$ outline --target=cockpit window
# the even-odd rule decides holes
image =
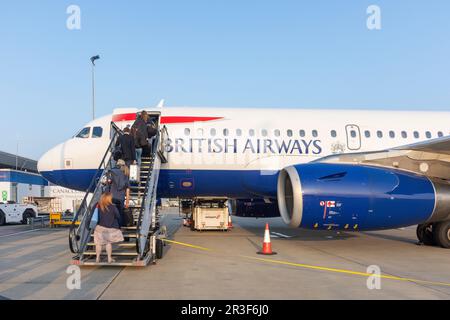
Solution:
[[[101,138],[103,133],[103,128],[101,127],[94,127],[93,129],[92,138]]]
[[[88,127],[86,127],[82,129],[76,136],[76,138],[89,138],[90,134],[90,129],[92,128]]]

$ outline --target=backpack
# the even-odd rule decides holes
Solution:
[[[113,153],[113,160],[115,161],[119,161],[117,160],[122,159],[123,153],[121,149],[121,147],[120,145],[120,149],[116,149]]]
[[[119,191],[119,192],[123,191],[127,188],[126,181],[120,185],[117,183],[121,180],[120,179],[117,175],[117,173],[113,170],[108,170],[102,179],[102,183],[104,186],[103,192],[111,192],[111,187],[114,182],[117,186],[117,191]]]
[[[132,126],[130,130],[130,134],[133,138],[135,142],[135,146],[138,147],[140,147],[139,142],[138,135],[138,131],[136,127],[136,121]]]
[[[142,127],[139,126],[139,121],[143,121],[142,122],[144,121],[140,119],[138,120],[136,120],[131,129],[131,135],[133,136],[135,143],[136,148],[140,148],[145,147],[149,144],[148,143],[146,139],[145,134],[146,133],[142,132]],[[145,126],[145,122],[143,125]]]
[[[154,121],[152,119],[149,124],[148,122],[147,129],[147,130],[149,138],[156,136],[157,132],[157,127]]]

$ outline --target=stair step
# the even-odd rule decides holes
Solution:
[[[130,238],[135,238],[136,236],[136,230],[122,230],[123,237]]]
[[[95,261],[91,262],[83,262],[82,265],[87,266],[106,266],[115,267],[113,266],[119,267],[136,266],[136,263],[132,260],[133,261],[125,262],[119,262],[111,263],[104,262],[96,263]]]
[[[88,255],[82,260],[73,259],[71,262],[72,265],[87,266],[94,266],[117,267],[144,267],[150,263],[151,259],[151,255],[148,255],[144,260],[140,260],[140,259],[136,257],[126,256],[117,256],[113,258],[117,261],[111,264],[105,261],[98,263],[97,264],[95,260],[95,256]]]
[[[112,256],[137,256],[138,254],[139,253],[133,252],[118,252],[113,250],[112,252]],[[88,256],[96,255],[96,252],[94,251],[87,251],[82,254]],[[102,256],[107,256],[107,254],[103,251],[101,255]]]
[[[126,238],[137,238],[137,237],[136,233],[132,233],[126,234],[128,233],[123,232],[123,237]],[[95,235],[91,234],[91,238],[95,237],[93,236]],[[135,220],[136,222],[136,219]]]
[[[123,243],[118,243],[114,245],[113,244],[113,248],[115,246],[123,248],[135,248],[136,246],[135,242],[129,243],[125,242]],[[89,246],[95,246],[95,243],[94,242],[90,242],[86,245]]]

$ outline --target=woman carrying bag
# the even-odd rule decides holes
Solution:
[[[96,262],[99,263],[101,254],[105,245],[108,258],[108,263],[116,262],[112,257],[112,244],[124,241],[123,235],[120,229],[119,223],[120,219],[120,214],[117,208],[112,201],[112,194],[108,192],[101,195],[98,205],[98,221],[94,233],[94,242],[96,246]]]

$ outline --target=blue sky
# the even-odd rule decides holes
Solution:
[[[163,97],[170,106],[353,108],[450,110],[450,0],[358,1],[307,0],[283,1],[242,0],[138,1],[60,1],[49,0],[31,1],[14,0],[0,5],[0,90],[1,138],[0,150],[15,153],[17,139],[20,154],[36,158],[52,146],[70,137],[91,118],[91,78],[89,57],[98,53],[101,57],[96,69],[97,115],[109,114],[116,106],[153,106]],[[372,3],[381,7],[382,31],[369,31],[366,26],[366,9]],[[66,25],[66,9],[71,3],[81,7],[81,30],[67,30]]]

